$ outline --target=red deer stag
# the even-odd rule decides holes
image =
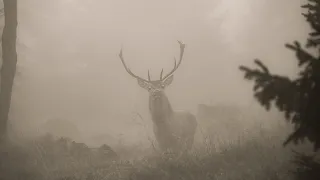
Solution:
[[[190,150],[193,144],[194,140],[194,136],[196,131],[197,125],[196,117],[189,112],[185,111],[174,111],[172,108],[168,98],[164,92],[165,88],[171,84],[173,80],[173,74],[177,69],[180,65],[183,57],[185,45],[179,41],[180,47],[180,58],[178,64],[176,62],[176,58],[175,61],[174,68],[167,74],[163,77],[163,68],[160,74],[160,80],[151,80],[150,78],[149,69],[148,72],[148,80],[140,77],[132,73],[130,69],[125,64],[122,53],[122,48],[119,55],[119,56],[126,71],[133,77],[137,79],[139,86],[149,91],[149,110],[152,118],[153,124],[153,128],[154,134],[159,146],[160,150],[164,151],[169,150],[177,152],[178,151]]]

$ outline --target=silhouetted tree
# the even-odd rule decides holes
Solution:
[[[293,171],[294,177],[295,180],[318,180],[320,176],[320,162],[315,158],[317,157],[313,155],[309,155],[302,153],[294,151],[293,150],[294,156],[294,157],[292,161],[296,166],[295,170]]]
[[[296,144],[301,142],[306,138],[314,144],[314,150],[317,151],[320,147],[320,95],[320,47],[320,0],[309,0],[308,4],[301,6],[309,11],[305,14],[303,14],[313,30],[310,34],[305,48],[301,47],[300,43],[296,41],[294,43],[284,45],[289,49],[295,52],[298,61],[298,65],[301,69],[296,79],[291,79],[287,77],[272,74],[264,64],[259,60],[254,61],[258,68],[252,69],[244,66],[240,66],[240,70],[244,72],[246,79],[255,81],[254,90],[254,95],[261,105],[269,110],[272,102],[274,102],[276,107],[281,111],[285,113],[285,116],[288,121],[294,124],[295,128],[293,132],[288,137],[284,143],[284,146],[291,142]],[[316,53],[309,52],[305,49],[317,49]]]
[[[12,90],[14,78],[16,70],[17,59],[16,46],[16,41],[17,19],[17,0],[3,0],[4,7],[5,25],[3,30],[2,39],[2,65],[0,75],[1,75],[0,108],[0,142],[3,141],[6,136],[8,117],[10,107]]]

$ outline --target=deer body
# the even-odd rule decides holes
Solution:
[[[153,128],[155,136],[161,150],[165,150],[170,149],[174,151],[179,151],[180,149],[184,149],[186,150],[191,148],[193,144],[195,131],[197,126],[196,119],[194,115],[186,111],[176,111],[170,116],[166,119],[165,123],[161,124],[158,124],[154,123]]]
[[[162,69],[160,76],[160,80],[151,81],[150,79],[149,70],[148,73],[148,81],[142,78],[133,74],[126,66],[122,56],[122,49],[120,52],[119,56],[127,72],[132,76],[137,79],[139,86],[145,89],[149,92],[149,109],[152,121],[153,121],[153,129],[155,137],[158,143],[160,149],[164,151],[168,150],[177,151],[188,150],[192,147],[197,126],[196,116],[187,111],[174,111],[171,106],[169,100],[164,91],[164,89],[172,83],[173,79],[173,73],[179,66],[181,62],[184,50],[185,45],[180,42],[180,59],[178,65],[175,63],[173,70],[169,72],[166,76],[162,77],[163,71]]]
[[[194,136],[197,125],[196,117],[192,114],[187,111],[174,111],[171,107],[170,103],[168,99],[164,93],[162,93],[157,100],[150,98],[149,103],[149,108],[151,116],[153,123],[153,129],[155,137],[159,145],[159,148],[164,151],[168,149],[175,151],[179,151],[181,148],[186,150],[191,148],[193,144]]]

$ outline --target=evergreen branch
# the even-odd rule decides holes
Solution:
[[[297,56],[299,62],[298,63],[299,66],[301,66],[307,63],[309,64],[313,62],[318,61],[318,59],[306,51],[302,49],[300,43],[296,41],[294,41],[294,44],[285,44],[285,47],[296,52],[296,56]]]

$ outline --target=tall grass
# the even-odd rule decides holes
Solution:
[[[97,180],[112,179],[145,180],[175,180],[179,179],[188,180],[238,180],[242,179],[249,180],[290,180],[294,178],[298,180],[306,178],[311,179],[310,174],[315,174],[320,171],[314,170],[318,168],[317,163],[312,164],[314,161],[306,156],[292,152],[290,148],[283,148],[282,143],[289,131],[289,129],[282,125],[267,129],[260,125],[256,125],[250,130],[246,130],[239,134],[238,131],[229,129],[230,133],[221,133],[225,136],[219,136],[219,130],[228,127],[217,127],[209,133],[204,132],[200,125],[198,129],[198,140],[193,149],[189,154],[181,156],[169,153],[163,154],[158,152],[152,139],[147,133],[146,136],[150,143],[150,149],[142,149],[140,144],[132,145],[120,144],[114,148],[117,154],[108,146],[104,145],[99,148],[89,148],[85,143],[78,143],[66,138],[55,138],[49,135],[17,144],[9,143],[1,145],[0,150],[0,180],[13,180],[17,179],[30,180]],[[313,147],[305,145],[297,148],[300,151],[306,152]],[[143,117],[139,118],[143,121]]]
[[[159,154],[152,148],[142,151],[145,155],[143,158],[137,159],[132,158],[127,161],[107,150],[102,148],[92,149],[81,143],[75,143],[68,139],[55,139],[50,136],[46,136],[35,140],[23,142],[24,144],[16,144],[8,143],[1,146],[0,166],[0,179],[9,180],[21,179],[26,180],[67,180],[100,180],[104,179],[157,180],[175,180],[179,179],[188,180],[252,180],[290,180],[308,171],[305,170],[295,175],[297,163],[292,163],[293,153],[289,148],[282,148],[282,142],[281,133],[275,134],[269,134],[261,128],[256,135],[241,135],[237,141],[225,143],[218,148],[211,138],[211,143],[203,143],[194,148],[189,154],[182,156],[177,156],[173,154]],[[125,150],[130,153],[130,148]]]

